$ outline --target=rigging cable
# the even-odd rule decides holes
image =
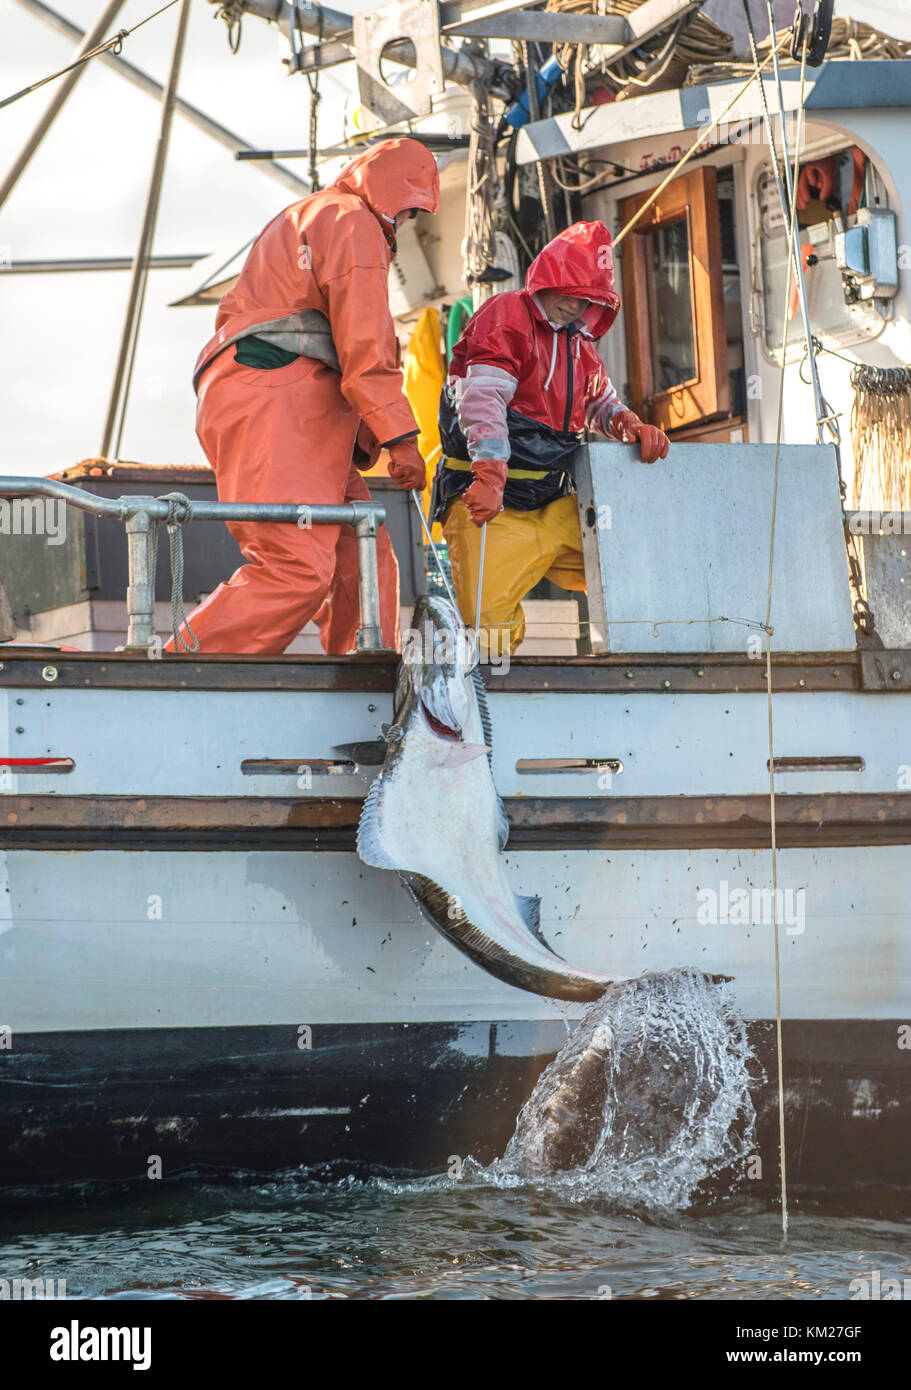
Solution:
[[[147,23],[176,4],[179,0],[169,0],[166,4],[130,28],[120,30],[113,37],[94,47],[66,66],[0,101],[0,110],[86,63],[91,59],[111,50],[115,57],[121,53],[123,40]]]

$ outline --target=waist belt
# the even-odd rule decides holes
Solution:
[[[337,372],[341,372],[328,318],[317,310],[305,310],[248,326],[220,340],[218,334],[208,345],[196,366],[193,379],[194,389],[198,389],[199,380],[202,374],[215,358],[228,347],[252,335],[272,346],[297,356],[311,357],[322,362]]]
[[[530,479],[539,480],[544,478],[558,470],[546,469],[526,469],[509,467],[507,471],[507,479],[526,480]],[[444,468],[462,472],[471,471],[472,467],[471,461],[448,457],[444,461]]]

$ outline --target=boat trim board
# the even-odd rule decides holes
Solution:
[[[216,851],[312,849],[353,853],[363,799],[356,797],[226,797],[6,795],[0,805],[0,848],[39,850],[117,850]],[[511,850],[769,848],[770,810],[768,795],[756,795],[607,797],[505,797],[503,801],[510,829],[509,844]],[[784,848],[911,844],[911,793],[854,793],[776,795],[778,846]]]
[[[0,688],[123,689],[270,691],[393,693],[399,653],[387,653],[338,657],[170,657],[159,661],[120,653],[66,653],[53,648],[0,647]],[[507,664],[481,668],[490,693],[618,693],[625,692],[726,693],[765,691],[765,662],[750,659],[744,652],[694,654],[622,654],[554,660],[550,658],[514,658]],[[880,649],[875,652],[777,653],[772,658],[775,693],[872,689],[894,693],[911,691],[911,666],[906,653]]]

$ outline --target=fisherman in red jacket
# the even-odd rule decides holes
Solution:
[[[638,441],[643,462],[652,463],[667,456],[669,442],[662,430],[644,423],[622,404],[608,378],[594,344],[613,324],[622,303],[614,288],[612,242],[605,224],[579,222],[564,230],[541,251],[528,270],[524,291],[495,294],[473,315],[454,350],[439,409],[443,455],[435,478],[434,519],[441,520],[449,551],[455,592],[465,622],[474,626],[482,524],[488,522],[480,616],[491,654],[517,648],[525,632],[522,598],[545,576],[567,590],[585,590],[581,535],[570,459],[586,426],[627,444]]]

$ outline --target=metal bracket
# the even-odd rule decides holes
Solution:
[[[433,95],[444,91],[443,65],[440,44],[440,24],[437,0],[394,0],[384,6],[356,14],[353,19],[354,43],[357,63],[360,100],[367,116],[366,128],[372,130],[430,114]],[[417,59],[413,77],[392,87],[382,77],[381,60],[386,49],[397,42],[411,42]],[[395,55],[386,54],[388,61]]]
[[[861,689],[869,691],[900,693],[907,693],[911,688],[911,652],[905,649],[859,649]]]

